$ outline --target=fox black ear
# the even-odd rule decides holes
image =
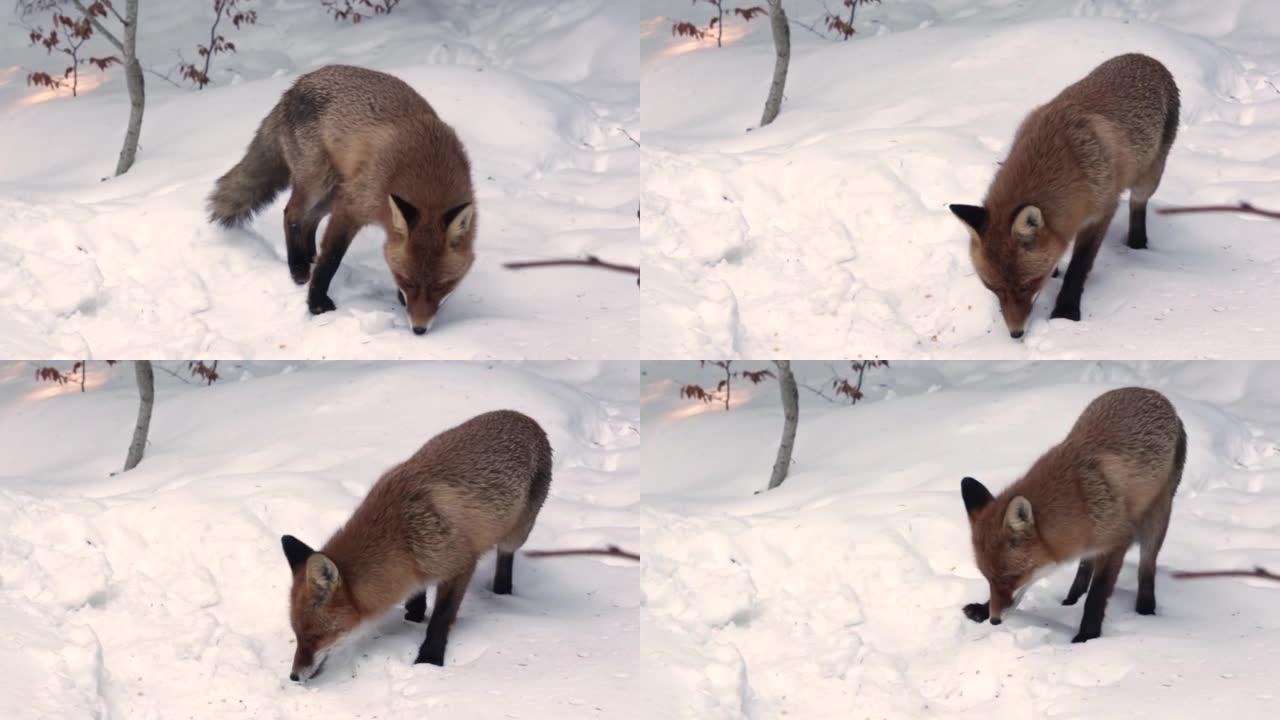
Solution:
[[[984,207],[978,206],[959,204],[952,204],[948,206],[952,213],[973,230],[976,234],[980,235],[985,227],[988,217],[988,212]]]
[[[967,513],[973,515],[995,499],[982,483],[971,477],[964,477],[961,484],[962,494]]]
[[[289,563],[291,570],[295,572],[304,565],[308,558],[316,552],[313,549],[293,536],[289,535],[284,535],[281,539],[284,553]]]
[[[418,209],[403,199],[395,195],[391,195],[392,202],[399,211],[405,222],[406,228],[411,229],[416,226],[420,217],[420,213]]]

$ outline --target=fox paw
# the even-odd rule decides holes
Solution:
[[[424,650],[420,650],[414,664],[430,664],[443,667],[443,652],[437,652]]]
[[[1154,598],[1147,598],[1139,597],[1136,603],[1135,608],[1136,612],[1141,615],[1155,615],[1156,605]]]
[[[1051,314],[1051,318],[1063,318],[1078,322],[1081,318],[1080,308],[1077,304],[1072,306],[1057,306]]]
[[[1088,630],[1088,631],[1081,629],[1072,640],[1072,643],[1082,643],[1092,639],[1098,638],[1101,634],[1099,630]]]
[[[989,608],[988,604],[982,603],[972,603],[964,606],[963,611],[966,617],[975,622],[981,623],[986,621],[989,617]]]
[[[318,297],[309,297],[308,304],[311,314],[317,315],[336,310],[336,306],[332,300],[326,295],[322,295]]]
[[[311,267],[309,263],[304,265],[298,265],[290,264],[289,267],[291,278],[298,285],[306,285],[310,279]]]

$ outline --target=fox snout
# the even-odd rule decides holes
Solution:
[[[411,291],[407,294],[402,288],[398,293],[398,297],[401,304],[405,309],[409,324],[415,335],[422,335],[427,333],[432,327],[435,317],[439,310],[440,303],[432,300],[424,293]]]
[[[1030,298],[1023,298],[1015,296],[1002,296],[1000,300],[1000,307],[1002,316],[1012,339],[1020,339],[1024,336],[1026,325],[1034,303],[1034,295]]]
[[[295,655],[289,679],[294,682],[305,682],[320,675],[323,670],[328,655],[327,651],[320,653],[318,659],[316,653],[308,651],[304,652],[303,648],[299,647]]]

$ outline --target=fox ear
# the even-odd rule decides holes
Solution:
[[[1034,521],[1031,503],[1025,497],[1017,496],[1011,500],[1005,514],[1005,523],[1011,532],[1019,536],[1024,534],[1033,527]]]
[[[340,576],[336,565],[326,556],[320,553],[314,553],[306,562],[306,576],[311,592],[311,599],[317,604],[323,603],[340,583]]]
[[[457,245],[467,237],[473,225],[475,212],[473,203],[465,203],[451,209],[444,214],[443,219],[446,226],[446,236],[451,246]]]
[[[992,501],[993,497],[983,484],[971,477],[964,477],[961,485],[962,493],[967,513],[971,516],[980,510]]]
[[[1013,235],[1026,246],[1030,246],[1034,244],[1044,224],[1043,216],[1041,210],[1033,205],[1026,205],[1017,212],[1013,221],[1012,228]]]
[[[401,237],[407,236],[409,229],[417,225],[420,215],[418,210],[406,201],[394,195],[390,195],[389,198],[393,230]]]
[[[976,237],[980,236],[987,223],[988,213],[984,207],[978,206],[959,204],[950,204],[949,208],[957,218],[966,224]]]
[[[292,571],[296,572],[300,566],[307,561],[308,558],[316,552],[313,549],[298,539],[291,535],[285,535],[281,538],[283,550]]]

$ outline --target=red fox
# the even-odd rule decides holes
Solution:
[[[1113,590],[1127,550],[1136,539],[1141,548],[1136,612],[1146,615],[1155,613],[1154,581],[1157,556],[1165,538],[1173,497],[1181,478],[1186,456],[1186,432],[1171,402],[1157,391],[1134,387],[1108,391],[1089,404],[1065,438],[1036,461],[1025,475],[995,498],[979,481],[967,476],[960,485],[969,519],[976,562],[989,584],[989,602],[968,604],[963,611],[973,621],[1000,624],[1004,613],[1016,606],[1026,588],[1044,571],[1075,558],[1080,558],[1077,574],[1063,603],[1071,606],[1088,590],[1082,621],[1073,643],[1099,637],[1106,604]]]
[[[1026,117],[1016,133],[1009,154],[993,180],[982,206],[953,204],[949,207],[971,232],[970,255],[979,278],[998,299],[1003,317],[1013,339],[1022,338],[1035,298],[1051,276],[1056,276],[1058,263],[1074,237],[1076,243],[1051,317],[1079,321],[1083,286],[1124,190],[1130,190],[1128,247],[1147,248],[1146,209],[1148,200],[1158,187],[1179,121],[1179,91],[1171,74],[1160,62],[1142,54],[1127,54],[1110,59]]]
[[[430,329],[441,303],[456,288],[473,264],[476,215],[469,161],[458,136],[410,86],[393,76],[359,67],[331,65],[301,76],[262,122],[243,159],[219,180],[209,200],[210,219],[226,227],[241,226],[288,185],[293,189],[283,214],[288,264],[292,278],[299,285],[309,282],[308,305],[312,315],[337,309],[327,291],[355,233],[365,225],[380,224],[387,233],[384,255],[415,335]],[[331,215],[317,260],[315,234],[324,215]]]
[[[432,438],[410,458],[384,473],[349,519],[318,552],[289,534],[282,537],[282,546],[293,576],[289,617],[298,643],[289,679],[302,682],[318,675],[331,651],[363,622],[376,618],[407,597],[405,619],[420,623],[426,615],[425,585],[437,581],[436,600],[415,663],[443,664],[447,637],[480,556],[496,546],[498,555],[493,589],[496,594],[511,594],[514,552],[523,545],[548,494],[551,477],[552,450],[545,433],[535,420],[517,412],[506,410],[481,414]]]

